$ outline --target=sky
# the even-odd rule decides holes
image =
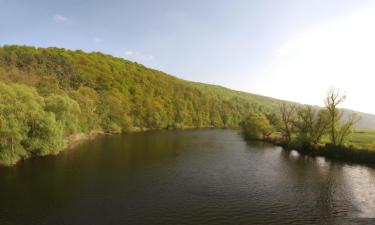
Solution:
[[[89,51],[99,51],[143,64],[149,67],[164,71],[183,79],[221,85],[234,89],[314,105],[323,105],[325,95],[330,88],[338,88],[348,96],[342,107],[375,114],[375,104],[371,102],[375,94],[373,90],[375,71],[375,1],[369,0],[214,0],[63,0],[0,0],[0,45],[16,44],[43,47],[59,47]]]

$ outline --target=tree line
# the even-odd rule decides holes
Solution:
[[[331,114],[324,112],[320,122],[315,119],[319,114],[315,108],[301,110],[298,105],[286,101],[279,110],[280,100],[232,90],[217,86],[185,81],[156,70],[147,68],[140,64],[97,52],[87,53],[79,50],[73,51],[60,48],[39,48],[23,46],[2,46],[0,50],[0,164],[13,164],[20,160],[33,156],[57,154],[69,144],[69,140],[76,135],[90,135],[94,133],[107,133],[112,134],[135,130],[195,127],[214,127],[237,128],[242,124],[249,136],[259,139],[269,137],[276,132],[282,133],[282,139],[292,143],[296,140],[301,143],[318,143],[322,137],[318,134],[322,132],[326,135],[328,128],[322,128],[320,124],[327,124],[326,119],[330,114],[333,119],[333,143],[339,144],[344,142],[352,127],[351,123],[341,124],[340,115],[335,107],[342,101],[338,96],[333,100],[335,105]],[[302,120],[302,115],[312,116],[313,125]]]
[[[346,96],[341,94],[339,90],[331,89],[327,94],[325,101],[325,106],[321,108],[310,106],[302,106],[282,103],[279,107],[279,112],[271,114],[263,114],[259,112],[251,112],[247,117],[242,124],[245,136],[250,139],[267,140],[277,141],[288,147],[292,146],[306,150],[313,149],[322,144],[326,144],[337,147],[346,145],[354,126],[360,119],[356,114],[352,114],[344,121],[342,111],[338,108],[339,104],[345,101]]]
[[[87,134],[101,132],[113,134],[134,130],[169,128],[200,127],[226,127],[237,128],[241,122],[250,111],[273,111],[276,100],[270,98],[242,93],[219,87],[185,81],[156,70],[149,69],[139,64],[97,52],[87,53],[79,50],[73,51],[60,48],[38,48],[23,46],[2,46],[0,52],[0,164],[12,164],[21,159],[36,155],[56,154],[67,146],[69,138],[77,134]]]

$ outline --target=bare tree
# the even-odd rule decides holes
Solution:
[[[295,110],[295,106],[290,104],[282,103],[280,106],[281,119],[282,119],[283,126],[282,130],[283,134],[283,137],[286,138],[289,143],[291,143],[292,139],[293,122],[294,118]]]

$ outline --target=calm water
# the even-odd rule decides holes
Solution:
[[[192,224],[206,225],[217,224],[235,225],[248,224],[375,224],[375,202],[375,169],[367,167],[330,162],[320,158],[315,159],[301,156],[294,152],[288,153],[275,146],[258,143],[247,144],[236,131],[224,130],[191,130],[187,131],[161,131],[131,134],[114,137],[104,137],[82,144],[76,149],[57,156],[30,160],[20,164],[14,168],[0,168],[0,225],[106,225],[169,224],[173,225]]]

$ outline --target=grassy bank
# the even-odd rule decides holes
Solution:
[[[347,145],[341,146],[334,146],[328,143],[320,143],[316,146],[306,146],[295,144],[294,143],[290,144],[286,141],[281,138],[280,134],[274,134],[269,137],[262,140],[282,147],[286,150],[295,150],[301,154],[305,155],[314,156],[319,156],[324,157],[328,159],[335,160],[348,163],[369,164],[375,165],[375,145],[373,144],[375,139],[375,130],[357,130],[351,135],[350,140]]]

